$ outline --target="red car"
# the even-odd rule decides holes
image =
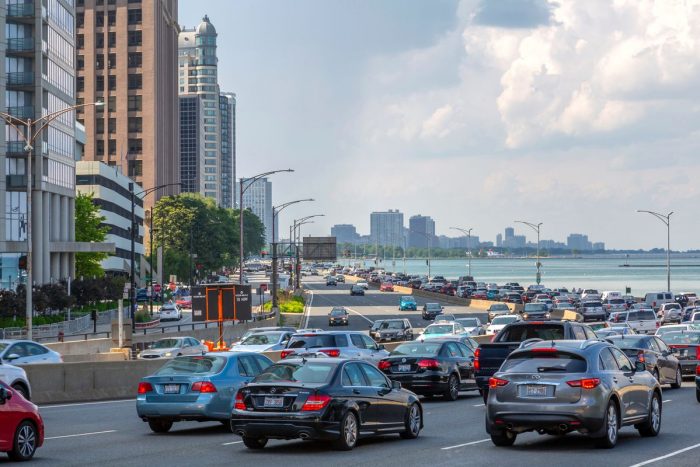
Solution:
[[[176,305],[177,305],[182,308],[191,309],[192,307],[192,301],[191,297],[184,297],[176,300]]]
[[[22,395],[0,381],[0,452],[7,452],[11,460],[22,461],[31,459],[34,455],[37,448],[42,446],[44,439],[44,425],[37,406],[26,400]]]
[[[380,285],[380,291],[382,291],[393,292],[394,290],[393,283],[389,282],[385,282]]]

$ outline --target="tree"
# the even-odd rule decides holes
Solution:
[[[79,193],[75,199],[75,233],[76,241],[81,242],[103,242],[109,229],[101,224],[105,221],[105,217],[100,215],[100,208],[93,202],[93,194]],[[105,273],[99,263],[109,255],[100,251],[95,253],[76,253],[76,277],[100,277]]]

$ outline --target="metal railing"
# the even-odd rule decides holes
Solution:
[[[34,49],[34,38],[8,38],[7,41],[7,50],[10,52],[32,52]]]
[[[86,315],[73,320],[44,325],[34,326],[32,328],[33,336],[40,338],[56,338],[61,331],[66,335],[77,333],[86,329],[91,325],[91,315]],[[4,328],[0,329],[0,335],[4,339],[21,339],[26,337],[26,329],[19,327],[13,327],[11,328]]]
[[[34,72],[8,72],[6,77],[7,77],[7,86],[20,85],[34,85]]]
[[[34,16],[34,3],[20,3],[18,4],[11,4],[7,6],[7,18],[25,18]]]

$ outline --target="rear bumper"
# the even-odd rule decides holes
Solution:
[[[199,400],[203,397],[201,395],[197,401],[177,403],[173,402],[149,402],[137,399],[136,408],[138,417],[144,420],[151,418],[164,419],[174,421],[197,421],[220,420],[227,420],[228,413],[218,413],[210,409],[209,404],[205,401]]]
[[[231,425],[232,431],[240,436],[253,437],[261,437],[277,439],[295,439],[299,438],[306,439],[334,440],[339,438],[340,434],[339,421],[323,421],[318,413],[308,414],[281,414],[277,413],[253,414],[244,411],[234,410],[231,419]]]
[[[433,371],[428,374],[397,374],[385,373],[386,376],[393,381],[397,381],[400,382],[402,387],[415,393],[423,395],[429,394],[442,393],[448,390],[448,375],[435,374]]]
[[[682,376],[692,376],[696,374],[696,368],[700,363],[700,361],[696,360],[679,360]]]
[[[603,428],[604,420],[602,413],[599,417],[585,417],[577,413],[567,412],[541,414],[543,413],[512,412],[511,413],[500,413],[493,418],[487,415],[486,425],[486,429],[489,434],[505,429],[517,432],[522,432],[536,430],[567,431],[572,431],[577,430],[589,433],[597,433]]]

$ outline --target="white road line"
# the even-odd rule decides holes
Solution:
[[[486,405],[482,403],[480,404],[474,404],[473,407],[483,407]]]
[[[441,448],[441,450],[449,450],[462,447],[474,445],[490,441],[490,439],[482,439],[484,440],[480,440],[461,444],[452,446],[446,447]]]
[[[304,319],[305,319],[304,325],[303,328],[308,328],[308,324],[309,322],[311,309],[313,301],[314,295],[312,290],[309,290],[310,297],[308,303],[306,304],[305,315]]]
[[[358,315],[369,322],[371,324],[374,322],[359,312],[348,307],[344,307],[347,308],[345,309],[352,312]]]
[[[673,401],[669,399],[670,400],[663,400],[662,403],[667,403]]]
[[[69,438],[80,437],[97,435],[104,434],[113,433],[117,431],[118,430],[107,430],[105,431],[95,432],[76,434],[51,437],[44,438],[46,439],[44,440],[51,440]]]
[[[681,449],[659,457],[647,460],[637,464],[630,467],[639,467],[660,461],[677,455],[700,447],[700,443]]]
[[[69,404],[40,406],[41,410],[47,409],[58,408],[73,407],[95,405],[110,404],[117,403],[134,402],[136,399],[127,399],[125,400],[101,401],[97,402],[75,403]]]
[[[231,445],[243,443],[243,441],[236,441],[232,442],[222,443],[222,446],[226,446]]]

